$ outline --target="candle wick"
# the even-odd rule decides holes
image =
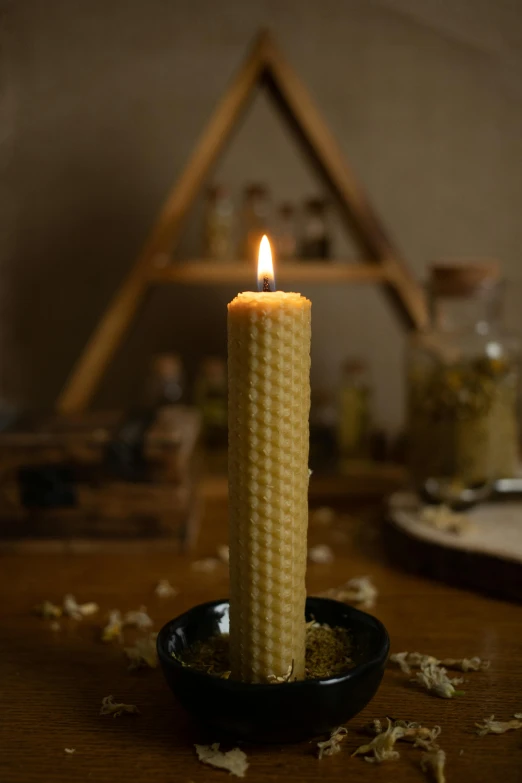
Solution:
[[[271,291],[269,277],[264,275],[263,280],[263,292],[269,292]]]

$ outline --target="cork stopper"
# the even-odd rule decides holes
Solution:
[[[481,291],[494,287],[500,280],[501,266],[499,261],[492,259],[487,259],[479,261],[461,259],[453,261],[436,262],[430,266],[430,284],[433,295],[437,297],[464,297],[471,296]]]

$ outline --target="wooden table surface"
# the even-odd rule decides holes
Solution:
[[[215,498],[209,506],[197,551],[185,556],[163,551],[123,554],[7,554],[0,556],[0,593],[2,600],[0,631],[0,783],[73,783],[129,781],[133,783],[223,781],[228,773],[202,765],[195,757],[194,742],[211,740],[194,727],[165,685],[159,668],[130,674],[119,643],[103,644],[99,636],[105,613],[115,607],[125,610],[146,604],[157,629],[169,619],[197,603],[228,595],[228,575],[224,564],[209,574],[196,573],[190,566],[194,559],[214,555],[216,544],[226,542],[226,503]],[[322,780],[409,783],[426,779],[420,768],[420,751],[399,742],[400,760],[375,766],[349,754],[365,740],[360,728],[371,718],[391,716],[443,727],[440,742],[447,755],[447,780],[462,783],[522,782],[522,731],[477,737],[474,723],[493,713],[503,721],[522,711],[522,608],[491,600],[402,573],[387,563],[378,537],[377,507],[367,504],[357,508],[358,520],[344,520],[333,528],[311,526],[310,543],[330,543],[336,550],[333,565],[309,565],[308,592],[322,591],[353,576],[371,574],[380,592],[374,612],[389,629],[393,651],[415,650],[441,657],[480,656],[491,660],[490,671],[465,675],[465,694],[456,700],[441,700],[417,688],[409,678],[390,666],[374,702],[348,724],[349,733],[340,754],[317,761],[314,741],[290,746],[245,746],[250,765],[246,778],[254,783],[283,780],[293,783]],[[64,620],[60,631],[50,631],[49,623],[31,614],[31,608],[45,598],[58,602],[69,591],[80,601],[97,601],[102,611],[80,622]],[[140,716],[100,717],[101,699],[108,695],[140,707]],[[181,590],[176,598],[160,599],[154,596],[154,585],[164,577]],[[74,755],[65,755],[64,748],[76,748]]]

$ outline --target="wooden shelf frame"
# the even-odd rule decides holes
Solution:
[[[319,260],[321,261],[291,262],[279,262],[276,269],[276,283],[334,284],[339,283],[386,283],[385,271],[378,266],[367,263],[354,263]],[[245,262],[220,263],[201,260],[193,260],[176,263],[150,271],[149,280],[150,284],[172,283],[190,285],[224,285],[234,283],[240,283],[251,289],[256,278],[256,271],[251,263]]]
[[[401,320],[410,328],[422,328],[428,319],[426,303],[422,289],[410,272],[367,197],[303,84],[276,46],[269,32],[261,31],[250,52],[213,114],[178,182],[168,196],[143,249],[126,279],[116,293],[78,360],[57,401],[57,409],[62,413],[80,412],[88,406],[112,358],[125,336],[150,286],[166,282],[196,282],[195,266],[171,272],[171,266],[158,271],[157,258],[170,257],[177,242],[190,206],[247,107],[255,88],[260,84],[266,88],[337,200],[343,217],[372,269],[378,268],[375,281],[384,285]],[[308,272],[310,282],[340,281],[325,264],[321,278],[312,268]],[[346,282],[362,282],[374,274],[351,271],[342,278]],[[282,281],[286,274],[284,270],[278,277]]]

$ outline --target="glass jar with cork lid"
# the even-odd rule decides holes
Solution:
[[[518,414],[519,344],[502,326],[503,285],[498,262],[437,264],[432,267],[430,283],[431,327],[413,336],[408,353],[407,373],[409,462],[415,485],[433,499],[453,504],[486,496],[496,480],[515,476],[518,468]]]

